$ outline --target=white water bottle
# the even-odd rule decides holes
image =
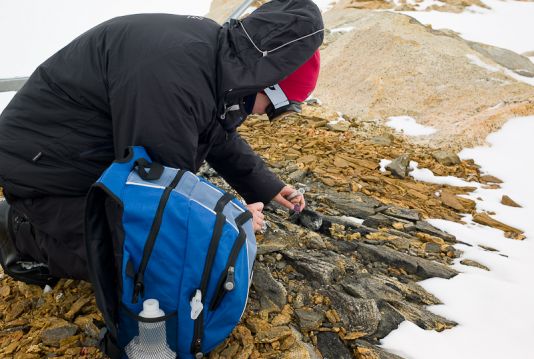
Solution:
[[[166,330],[165,321],[153,323],[148,323],[139,321],[139,335],[132,339],[124,349],[129,359],[176,359],[176,353],[171,350],[167,343],[166,336]],[[155,299],[148,299],[143,302],[143,309],[139,314],[140,317],[147,318],[157,318],[162,317],[166,314],[159,308],[159,301]]]

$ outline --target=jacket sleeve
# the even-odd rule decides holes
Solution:
[[[194,171],[199,134],[197,120],[202,114],[193,115],[194,110],[190,104],[194,102],[191,95],[180,86],[179,81],[174,73],[172,60],[168,61],[161,61],[147,65],[144,69],[128,74],[127,78],[121,80],[120,86],[110,89],[110,100],[113,128],[113,137],[115,156],[120,158],[128,146],[137,145],[145,147],[152,159],[165,165]]]
[[[240,136],[236,133],[227,134],[219,125],[214,144],[208,153],[207,160],[210,165],[244,198],[247,203],[261,202],[266,203],[270,202],[281,190],[286,185],[277,176],[268,169],[265,163]]]

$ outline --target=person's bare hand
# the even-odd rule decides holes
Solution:
[[[252,213],[253,217],[253,227],[255,232],[261,231],[261,230],[264,225],[264,214],[262,213],[264,206],[265,205],[261,202],[255,202],[257,203],[249,204],[246,206],[248,210]]]
[[[295,210],[297,204],[298,207],[298,212],[302,211],[305,206],[305,202],[304,195],[291,186],[287,185],[274,197],[275,201],[285,207],[291,210]]]

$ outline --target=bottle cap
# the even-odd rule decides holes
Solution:
[[[148,299],[143,302],[143,309],[139,315],[142,317],[147,318],[156,318],[164,316],[164,312],[159,308],[159,301],[155,299]]]

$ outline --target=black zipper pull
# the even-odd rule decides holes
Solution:
[[[139,301],[138,300],[139,294],[143,294],[144,288],[143,274],[139,273],[135,276],[134,285],[134,289],[132,299],[132,303],[135,304]]]
[[[232,266],[230,266],[227,271],[226,279],[225,281],[224,288],[227,292],[232,291],[235,287],[235,268]]]
[[[193,348],[195,359],[201,359],[205,356],[204,355],[201,350],[202,340],[199,338],[195,340],[193,344]]]

